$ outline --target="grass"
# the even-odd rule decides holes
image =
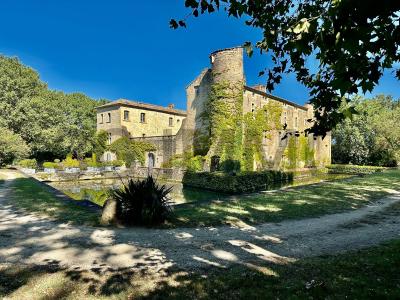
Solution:
[[[277,191],[232,197],[230,201],[214,201],[210,203],[200,203],[188,204],[178,207],[169,222],[168,226],[207,226],[225,224],[240,224],[244,222],[248,224],[256,224],[266,222],[276,222],[289,219],[295,219],[320,216],[326,214],[340,212],[359,208],[373,201],[388,195],[396,190],[400,190],[400,170],[396,169],[381,173],[335,181],[301,187],[294,187]]]
[[[87,271],[78,268],[64,269],[55,265],[43,267],[6,265],[0,266],[0,297],[8,297],[12,299],[172,299],[334,299],[400,299],[400,241],[398,240],[377,247],[345,254],[308,259],[285,265],[259,265],[255,270],[254,265],[244,266],[235,266],[228,269],[214,269],[196,273],[188,273],[181,270],[171,269],[164,272],[145,274],[131,269],[100,271],[95,269]]]
[[[13,192],[7,201],[14,206],[25,211],[43,214],[51,217],[59,221],[68,222],[75,224],[98,225],[99,221],[99,214],[88,209],[87,208],[78,206],[73,203],[65,202],[59,199],[49,190],[36,181],[30,178],[16,178],[12,183]]]

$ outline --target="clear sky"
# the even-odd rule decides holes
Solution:
[[[174,102],[178,108],[186,108],[185,87],[201,70],[209,65],[209,53],[218,49],[240,45],[245,41],[257,41],[260,37],[260,31],[243,25],[243,20],[229,19],[222,13],[189,20],[187,30],[173,30],[169,28],[169,19],[184,17],[188,12],[184,7],[182,0],[1,0],[0,19],[0,53],[9,56],[18,56],[23,63],[36,69],[50,88],[70,92],[82,92],[94,98],[106,98],[112,100],[123,98],[163,105]],[[307,90],[296,82],[292,76],[285,79],[272,94],[283,97],[300,104],[304,104],[308,98]],[[249,59],[245,56],[245,69],[248,86],[264,82],[258,76],[258,72],[269,63],[268,57],[257,55]],[[390,94],[396,98],[400,97],[399,83],[389,72],[375,92]]]

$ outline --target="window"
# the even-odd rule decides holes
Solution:
[[[101,125],[104,121],[104,116],[102,113],[100,116],[100,123]]]
[[[195,95],[196,97],[199,96],[200,91],[199,86],[196,86],[194,87],[195,91]]]
[[[130,111],[124,110],[124,121],[129,121],[129,112]]]
[[[173,126],[173,119],[171,116],[169,119],[169,126]]]
[[[143,133],[142,136],[144,139],[146,136],[146,134]]]
[[[107,123],[110,123],[111,121],[111,113],[107,113],[108,118],[107,119]]]
[[[256,104],[252,103],[252,110],[250,111],[254,112],[255,110],[255,105]]]
[[[296,116],[295,118],[295,127],[299,126],[298,125],[298,120]]]
[[[107,144],[110,145],[112,141],[112,134],[110,133],[108,133],[107,138]]]
[[[141,123],[145,123],[145,113],[141,113],[140,116],[140,121]]]

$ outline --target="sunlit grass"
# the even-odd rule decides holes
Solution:
[[[74,223],[78,224],[97,225],[99,216],[98,213],[92,211],[86,208],[78,206],[73,203],[69,203],[56,198],[56,196],[36,181],[30,178],[17,178],[12,182],[13,193],[8,197],[7,201],[11,204],[18,208],[28,212],[32,212],[42,214],[53,218],[59,221]]]
[[[391,170],[383,173],[378,173],[362,177],[356,177],[301,187],[294,187],[277,191],[230,198],[230,200],[207,203],[197,203],[176,208],[174,217],[169,221],[176,226],[216,225],[226,223],[227,217],[233,217],[250,224],[255,224],[265,222],[274,222],[289,219],[312,217],[359,208],[378,199],[400,190],[400,170]]]

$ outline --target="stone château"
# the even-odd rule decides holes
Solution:
[[[186,88],[187,100],[187,111],[176,110],[172,104],[166,107],[125,100],[119,100],[97,107],[97,129],[108,131],[110,143],[123,136],[136,140],[144,140],[155,145],[156,150],[146,154],[146,165],[150,164],[155,167],[159,167],[173,156],[188,151],[204,157],[204,170],[215,169],[225,162],[230,162],[238,168],[249,170],[268,168],[278,169],[283,167],[300,168],[307,166],[321,166],[331,163],[331,137],[329,133],[324,139],[303,133],[313,124],[306,120],[313,119],[313,107],[308,104],[303,106],[267,93],[264,85],[247,86],[243,66],[243,47],[237,47],[215,51],[210,56],[211,66],[203,70]],[[113,153],[105,153],[103,159],[116,159]]]

